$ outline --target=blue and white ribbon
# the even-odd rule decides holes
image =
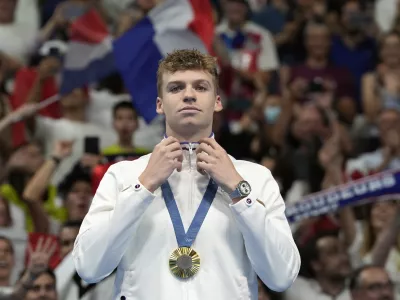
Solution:
[[[367,203],[374,201],[379,201],[400,198],[400,170],[390,170],[363,178],[312,194],[308,195],[298,202],[286,208],[286,216],[290,222],[296,222],[311,217],[319,216],[337,211],[339,209],[348,206],[354,206]]]

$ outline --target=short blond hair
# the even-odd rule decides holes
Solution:
[[[160,61],[157,73],[157,85],[158,95],[162,96],[162,77],[164,73],[170,73],[172,74],[178,71],[199,70],[207,72],[212,75],[215,89],[215,92],[218,93],[218,82],[217,59],[209,54],[205,54],[197,50],[184,49],[180,50],[176,50],[171,53],[167,54],[165,58]]]

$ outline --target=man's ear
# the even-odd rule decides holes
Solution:
[[[156,112],[161,115],[163,115],[164,114],[163,103],[162,99],[159,97],[157,97],[156,104]]]
[[[223,108],[221,98],[219,95],[217,95],[214,108],[214,112],[220,112]]]

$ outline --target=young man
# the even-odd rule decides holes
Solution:
[[[52,270],[47,269],[37,274],[34,280],[32,285],[29,289],[24,299],[25,300],[43,300],[41,299],[50,300],[57,300],[58,296],[56,288],[56,277]]]
[[[284,214],[285,206],[278,187],[269,170],[257,164],[233,159],[213,140],[212,127],[213,113],[222,110],[221,100],[218,95],[216,63],[214,58],[194,50],[178,50],[168,55],[160,64],[158,72],[158,87],[157,112],[166,116],[166,136],[155,148],[152,154],[144,156],[134,161],[124,161],[111,166],[102,180],[80,230],[74,246],[73,255],[77,272],[86,282],[98,282],[117,268],[115,288],[113,299],[247,299],[256,300],[258,285],[256,273],[268,287],[276,291],[284,291],[293,283],[299,271],[300,257]]]
[[[391,280],[387,271],[383,268],[379,266],[369,265],[365,265],[354,272],[350,279],[350,284],[351,295],[353,300],[395,300],[395,284]]]
[[[113,108],[113,125],[114,129],[118,136],[118,143],[110,146],[102,150],[102,153],[109,162],[117,161],[121,156],[121,159],[132,159],[140,157],[142,155],[147,154],[151,152],[146,149],[140,148],[135,147],[133,143],[133,136],[138,127],[138,118],[137,113],[133,106],[131,102],[123,101],[116,104]]]
[[[337,231],[321,231],[305,243],[300,249],[301,256],[303,261],[302,269],[297,279],[285,294],[285,300],[324,300],[329,299],[346,300],[350,300],[350,294],[346,284],[346,280],[351,273],[351,267],[349,257],[343,243],[339,238]]]

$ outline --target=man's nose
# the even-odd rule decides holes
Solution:
[[[184,101],[187,102],[194,102],[196,101],[195,94],[193,90],[193,87],[189,85],[188,85],[185,90],[184,97]]]
[[[379,299],[386,300],[393,300],[394,298],[394,293],[393,289],[385,288],[381,291],[381,294]]]
[[[185,96],[183,101],[187,103],[187,102],[191,103],[192,102],[196,102],[196,98],[192,96]]]

